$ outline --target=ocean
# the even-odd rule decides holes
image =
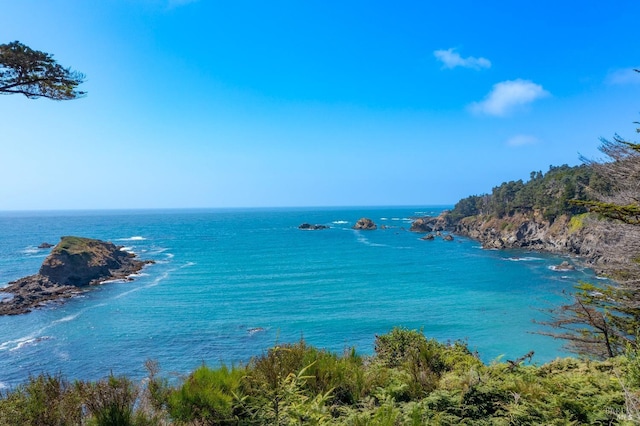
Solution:
[[[82,296],[41,308],[25,315],[0,317],[0,389],[13,387],[38,373],[62,374],[69,379],[98,379],[113,373],[139,379],[145,377],[144,360],[157,360],[165,377],[182,377],[204,363],[213,366],[245,363],[275,345],[304,339],[307,343],[339,353],[351,347],[361,354],[372,354],[375,336],[398,326],[424,330],[425,335],[443,341],[463,340],[485,361],[514,359],[534,350],[533,362],[540,363],[568,354],[561,349],[561,342],[535,332],[542,329],[531,320],[545,318],[544,309],[560,304],[578,281],[594,279],[592,271],[579,267],[574,271],[555,271],[550,268],[567,258],[534,252],[485,250],[475,241],[457,236],[454,241],[422,241],[420,235],[408,231],[413,217],[438,214],[443,207],[420,207],[94,211],[47,212],[0,212],[0,287],[17,278],[36,273],[50,250],[37,249],[41,242],[57,243],[62,235],[75,235],[112,241],[144,259],[155,260],[130,282],[114,282],[98,286]],[[374,231],[355,231],[350,228],[360,217],[370,217],[380,228]],[[326,230],[304,231],[297,228],[303,222],[331,226]]]

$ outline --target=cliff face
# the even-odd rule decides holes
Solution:
[[[514,248],[523,248],[558,253],[566,253],[580,256],[588,263],[595,267],[599,264],[608,262],[606,246],[616,243],[614,235],[608,234],[598,221],[585,214],[572,217],[565,215],[559,216],[552,222],[545,219],[539,214],[534,212],[530,214],[519,213],[512,216],[498,218],[491,216],[473,216],[464,218],[452,225],[452,231],[460,235],[466,236],[481,242],[484,248],[495,248],[499,249]]]
[[[106,280],[115,279],[128,279],[130,275],[139,271],[147,262],[136,260],[135,255],[124,252],[121,248],[111,243],[93,239],[76,237],[62,237],[60,243],[56,245],[41,266],[38,274],[29,276],[10,283],[0,291],[11,295],[0,302],[0,315],[9,315],[25,313],[47,301],[65,299],[85,290],[88,286],[98,284]]]
[[[123,251],[112,243],[93,239],[66,236],[61,238],[60,242],[52,251],[43,263],[38,274],[55,283],[79,287],[98,283],[104,280],[125,277],[139,270],[143,262],[134,259],[135,256]]]

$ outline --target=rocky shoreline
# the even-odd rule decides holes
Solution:
[[[456,220],[452,220],[447,211],[439,216],[419,218],[412,223],[411,232],[426,232],[447,231],[460,236],[468,237],[481,243],[484,249],[511,249],[516,248],[576,256],[587,266],[598,272],[603,265],[616,260],[608,257],[607,246],[616,244],[618,237],[606,231],[601,222],[585,214],[574,216],[562,215],[551,221],[544,218],[541,213],[518,214],[498,218],[494,216],[484,215],[471,216]]]
[[[52,302],[59,302],[86,291],[92,286],[97,285],[109,280],[132,280],[131,275],[137,273],[146,265],[154,262],[137,260],[135,255],[122,250],[122,246],[117,246],[112,243],[88,238],[65,236],[52,250],[43,263],[38,273],[12,282],[6,287],[0,289],[0,293],[5,293],[6,297],[0,300],[0,315],[14,315],[26,313]]]

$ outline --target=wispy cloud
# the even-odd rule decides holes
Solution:
[[[461,57],[459,53],[457,53],[453,47],[446,50],[438,50],[434,51],[434,57],[443,63],[443,68],[450,69],[460,67],[476,69],[489,68],[491,67],[491,62],[487,59],[482,57],[478,58],[470,56],[465,58]]]
[[[519,147],[529,145],[537,144],[540,140],[534,136],[525,134],[518,134],[508,139],[506,142],[507,145],[513,147]]]
[[[607,75],[606,82],[609,84],[615,85],[619,85],[640,84],[640,73],[631,68],[625,68],[612,71]],[[640,67],[635,68],[640,70]]]
[[[517,79],[500,82],[494,85],[492,91],[487,95],[483,101],[470,104],[470,110],[475,113],[497,116],[504,116],[508,114],[518,107],[531,103],[536,100],[551,95],[543,87],[528,80]]]

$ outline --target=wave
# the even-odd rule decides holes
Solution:
[[[137,291],[154,287],[158,285],[161,281],[165,279],[169,276],[170,272],[172,272],[175,270],[171,270],[164,273],[158,277],[157,277],[149,284],[142,286],[133,288],[129,290],[119,294],[114,297],[114,299],[119,299]]]
[[[544,259],[536,257],[528,256],[524,256],[526,257],[511,257],[503,260],[518,262],[522,262],[537,261],[544,260]]]
[[[357,237],[357,241],[365,245],[373,247],[389,247],[385,244],[373,243],[361,234],[360,233]]]
[[[120,250],[129,253],[135,253],[133,249],[133,247],[127,246],[123,247],[121,247]]]
[[[343,220],[337,220],[332,222],[334,224],[347,224],[350,222]]]
[[[57,324],[71,321],[75,319],[81,315],[82,311],[79,312],[75,314],[69,315],[60,319],[56,320],[51,323],[51,326]]]
[[[26,346],[38,343],[41,341],[53,339],[52,338],[51,336],[40,336],[42,337],[37,337],[30,339],[20,341],[16,346],[8,350],[10,351],[10,352],[18,350]]]
[[[21,253],[26,254],[34,254],[41,253],[41,249],[31,246],[29,246],[21,251]]]
[[[143,241],[147,239],[147,238],[140,236],[131,236],[133,237],[123,238],[117,239],[117,241]]]

